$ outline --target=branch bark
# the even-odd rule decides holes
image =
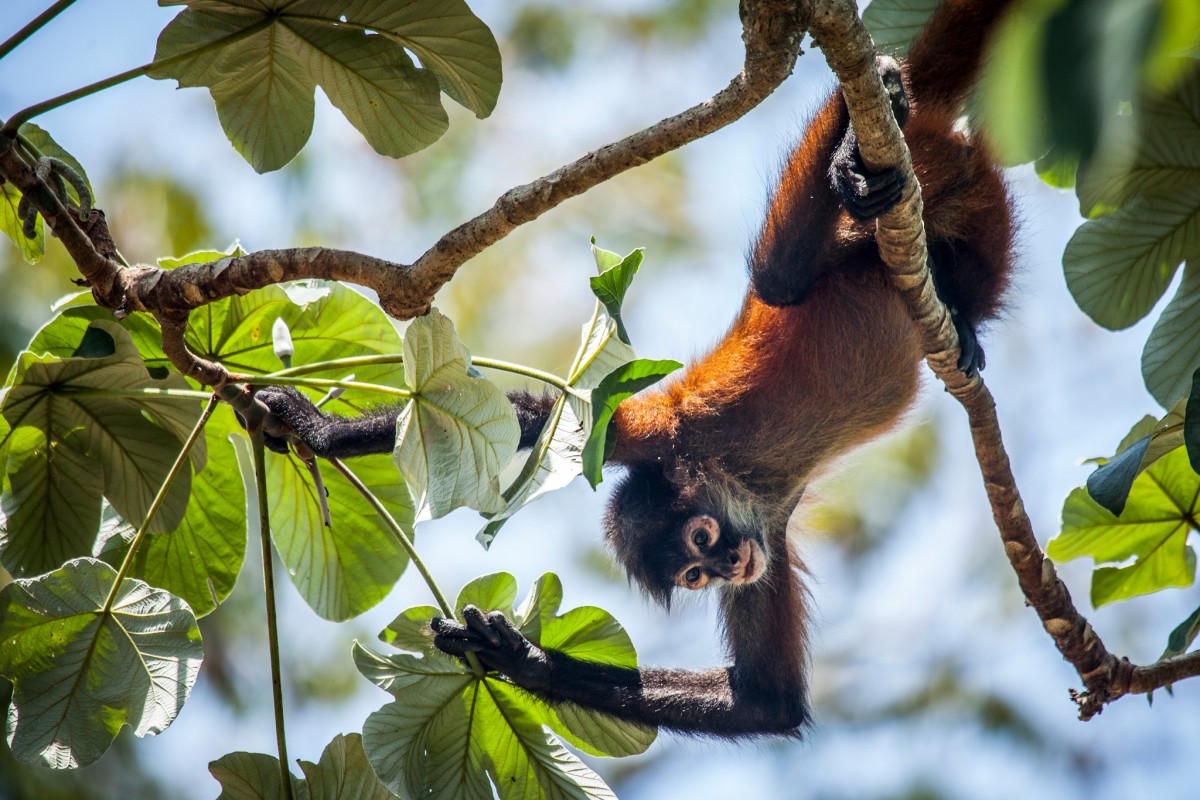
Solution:
[[[910,154],[892,114],[888,97],[876,70],[874,46],[852,0],[813,0],[810,31],[839,79],[865,164],[874,169],[898,165],[908,174],[907,192],[897,207],[878,220],[876,237],[880,252],[923,335],[927,360],[932,370],[966,409],[977,459],[1005,552],[1026,598],[1065,659],[1075,667],[1086,690],[1071,693],[1085,721],[1100,713],[1105,705],[1127,694],[1146,693],[1200,673],[1200,654],[1193,653],[1143,667],[1112,654],[1073,603],[1068,590],[1038,544],[1018,490],[1004,445],[992,395],[978,376],[968,378],[956,368],[960,347],[948,311],[937,297],[928,271],[920,187],[912,171]]]
[[[95,215],[85,230],[24,162],[11,140],[0,136],[0,175],[26,193],[77,264],[98,303],[120,314],[141,311],[171,322],[171,337],[178,336],[191,310],[214,301],[287,280],[316,278],[344,280],[376,290],[385,312],[404,320],[427,313],[435,294],[464,263],[517,228],[567,200],[615,176],[713,132],[742,117],[769,95],[792,71],[807,24],[799,0],[742,0],[740,7],[745,55],[743,67],[727,86],[710,99],[628,137],[590,153],[548,175],[504,193],[491,208],[443,236],[410,266],[351,252],[318,247],[262,251],[240,257],[166,270],[145,266],[125,267],[102,242],[111,240],[101,214]],[[163,345],[176,367],[210,385],[221,386],[230,377],[223,368],[189,354],[181,339]]]

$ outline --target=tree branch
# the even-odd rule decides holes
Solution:
[[[452,277],[461,265],[517,228],[567,200],[615,176],[713,132],[742,117],[769,95],[792,71],[806,25],[798,0],[741,0],[745,58],[743,68],[724,89],[706,101],[635,134],[590,153],[544,177],[504,193],[490,209],[446,234],[410,266],[355,253],[324,248],[273,250],[168,270],[145,266],[125,267],[95,243],[109,236],[100,214],[97,232],[84,232],[20,157],[9,139],[0,140],[0,175],[26,193],[80,268],[98,303],[119,313],[146,311],[175,322],[171,336],[176,337],[192,308],[282,281],[307,278],[340,279],[376,290],[384,311],[402,320],[426,313],[436,292]],[[218,386],[228,375],[188,353],[180,337],[169,347],[163,343],[177,369]]]
[[[978,376],[968,377],[957,369],[959,343],[947,310],[937,297],[928,271],[920,186],[912,172],[911,157],[892,114],[889,99],[875,68],[875,49],[852,0],[812,0],[811,31],[839,80],[865,163],[873,169],[899,165],[908,176],[906,192],[899,205],[878,220],[876,237],[880,252],[923,335],[928,364],[966,410],[981,473],[1006,554],[1029,605],[1033,607],[1064,658],[1074,666],[1084,683],[1085,692],[1071,694],[1078,704],[1080,719],[1087,720],[1101,712],[1104,706],[1126,694],[1146,693],[1200,673],[1200,653],[1193,653],[1142,667],[1111,654],[1073,603],[1068,590],[1038,544],[1018,490],[1004,445],[992,395]]]

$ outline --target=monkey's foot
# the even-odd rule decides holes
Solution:
[[[860,222],[865,222],[876,218],[894,207],[901,199],[906,182],[905,174],[898,168],[890,168],[878,173],[870,174],[862,161],[861,154],[849,130],[846,139],[835,155],[830,172],[832,187],[851,217]]]

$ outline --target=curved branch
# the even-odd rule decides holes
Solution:
[[[875,49],[852,0],[813,0],[811,31],[840,81],[864,160],[872,169],[899,165],[908,175],[908,188],[900,204],[878,220],[876,237],[880,252],[921,330],[929,366],[965,408],[984,483],[1007,556],[1029,605],[1033,607],[1064,658],[1075,667],[1087,690],[1073,694],[1083,721],[1101,712],[1104,706],[1126,694],[1146,693],[1200,673],[1200,652],[1140,667],[1110,653],[1071,600],[1070,593],[1039,546],[1016,485],[1004,445],[992,395],[978,376],[968,378],[957,369],[959,343],[947,310],[937,297],[928,270],[920,188],[912,170],[910,155],[892,115],[890,102],[874,65]]]
[[[806,26],[798,0],[741,0],[745,58],[743,68],[724,89],[706,101],[635,134],[590,153],[544,177],[504,193],[490,209],[445,235],[410,266],[345,251],[314,247],[267,251],[169,270],[143,266],[126,268],[70,223],[53,193],[39,182],[8,141],[0,141],[0,175],[28,194],[90,283],[97,302],[116,311],[148,311],[161,318],[184,319],[189,311],[204,304],[290,279],[329,278],[352,282],[375,290],[386,313],[403,320],[426,313],[435,294],[466,261],[523,224],[612,177],[709,134],[745,115],[764,99],[792,72]],[[196,373],[198,363],[181,355],[176,367]],[[212,370],[200,369],[199,374],[220,379]]]

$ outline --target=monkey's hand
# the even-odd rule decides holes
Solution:
[[[434,618],[431,622],[435,646],[444,653],[464,659],[468,653],[474,653],[485,668],[502,673],[519,686],[532,691],[549,688],[552,664],[548,653],[528,640],[502,612],[496,611],[486,614],[474,605],[466,605],[463,610],[464,624],[441,618]]]
[[[867,170],[861,156],[853,127],[849,126],[831,161],[830,178],[833,188],[852,218],[860,222],[869,221],[888,211],[900,200],[906,181],[905,177],[896,167],[872,174]],[[888,94],[897,123],[903,130],[909,114],[909,101],[903,85],[901,69],[897,60],[887,56],[877,56],[876,65]]]
[[[310,445],[316,440],[321,430],[328,425],[328,416],[321,412],[309,398],[295,388],[286,386],[271,386],[255,392],[255,398],[264,404],[277,420],[292,431],[302,441]],[[289,451],[287,439],[264,433],[264,443],[267,448],[275,452],[285,454]]]

